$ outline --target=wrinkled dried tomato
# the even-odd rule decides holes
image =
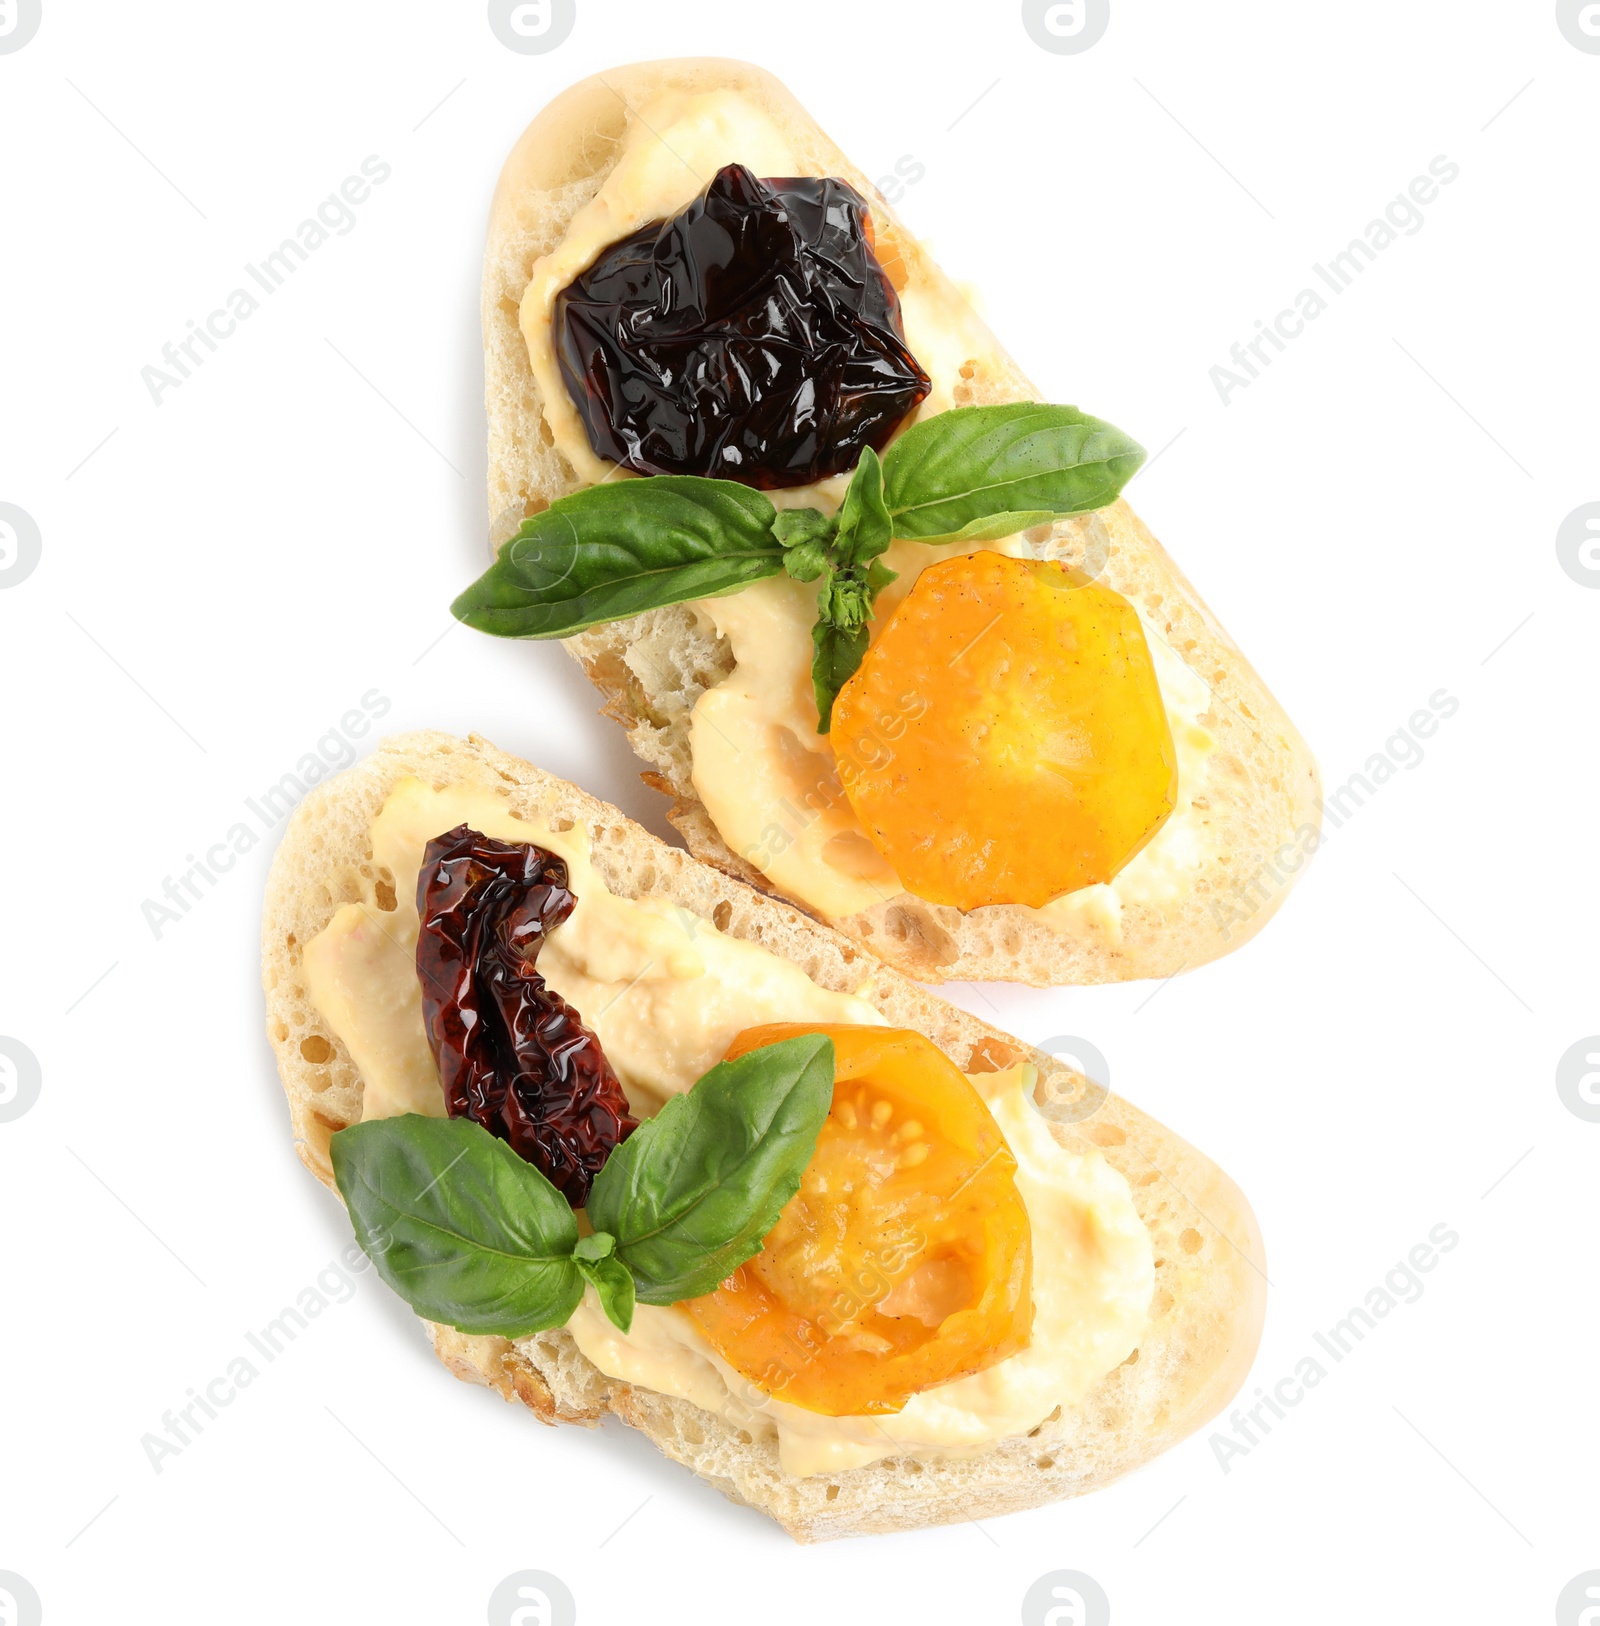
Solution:
[[[872,247],[868,209],[860,194],[841,179],[758,179],[743,165],[728,165],[684,212],[614,243],[556,299],[558,363],[595,454],[639,472],[723,477],[763,489],[801,485],[855,468],[866,445],[881,450],[894,430],[931,390],[929,378],[905,345],[898,298]]]
[[[484,836],[464,824],[429,842],[419,876],[417,899],[421,925],[417,949],[426,1031],[438,1065],[450,1117],[470,1117],[543,1172],[576,1208],[585,1204],[593,1178],[616,1145],[636,1128],[624,1092],[597,1039],[573,1008],[547,986],[535,963],[547,935],[569,917],[576,903],[564,861],[534,844],[506,842]]]

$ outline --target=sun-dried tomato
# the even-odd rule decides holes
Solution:
[[[558,362],[595,454],[641,473],[720,477],[761,488],[794,487],[855,468],[866,445],[878,450],[931,389],[929,378],[905,344],[899,300],[873,249],[868,209],[860,194],[839,178],[758,179],[742,164],[723,167],[705,193],[675,218],[645,227],[609,247],[556,298]]]
[[[488,838],[464,824],[429,842],[418,881],[417,898],[421,925],[417,949],[426,1031],[438,1065],[450,1117],[470,1117],[543,1172],[576,1208],[584,1205],[593,1179],[615,1146],[636,1128],[624,1092],[597,1039],[570,1005],[547,986],[535,963],[547,935],[568,918],[576,903],[564,861],[536,845]]]

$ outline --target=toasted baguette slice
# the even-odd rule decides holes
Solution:
[[[975,1457],[948,1461],[896,1459],[826,1477],[793,1477],[780,1470],[777,1448],[684,1401],[608,1379],[586,1359],[563,1329],[513,1343],[427,1324],[438,1355],[456,1376],[520,1401],[544,1421],[594,1424],[613,1411],[729,1497],[767,1512],[799,1540],[898,1530],[1019,1510],[1102,1486],[1187,1436],[1222,1408],[1241,1385],[1258,1344],[1265,1303],[1264,1255],[1255,1219],[1241,1192],[1215,1164],[1127,1103],[1112,1096],[1080,1123],[1051,1122],[1056,1139],[1069,1148],[1096,1146],[1126,1177],[1155,1247],[1156,1283],[1150,1325],[1134,1357],[1098,1382],[1081,1407]],[[522,818],[564,817],[589,828],[595,867],[610,890],[623,897],[658,896],[796,963],[823,988],[860,993],[893,1024],[920,1030],[970,1073],[993,1070],[1030,1058],[1041,1068],[1040,1100],[1045,1106],[1082,1099],[1083,1078],[877,963],[839,933],[664,844],[608,805],[478,739],[419,732],[389,740],[371,757],[310,793],[291,819],[270,873],[264,911],[263,968],[268,1030],[288,1099],[299,1156],[331,1188],[330,1137],[362,1116],[363,1080],[340,1042],[321,1021],[306,991],[301,952],[345,901],[393,899],[393,878],[373,867],[369,827],[398,781],[412,775],[437,788],[465,779],[489,782]]]
[[[1168,976],[1236,948],[1267,921],[1293,879],[1280,867],[1263,883],[1264,864],[1319,818],[1318,779],[1313,757],[1277,702],[1166,554],[1124,501],[1098,513],[1059,523],[1039,543],[1044,556],[1103,567],[1102,580],[1135,602],[1214,693],[1207,724],[1219,742],[1203,817],[1212,827],[1213,854],[1176,904],[1126,906],[1119,937],[1059,935],[1022,907],[994,906],[964,913],[903,894],[834,924],[898,969],[921,980],[1015,980],[1042,986]],[[638,109],[663,91],[733,89],[752,99],[774,119],[808,173],[843,177],[871,200],[877,237],[903,262],[910,286],[949,289],[948,280],[870,184],[775,78],[754,66],[717,58],[629,65],[581,82],[554,100],[527,129],[506,162],[492,204],[482,294],[485,353],[491,543],[498,548],[528,517],[577,487],[575,472],[552,440],[517,315],[535,260],[559,244],[573,216],[603,184]],[[697,698],[733,670],[730,650],[681,605],[591,630],[567,643],[648,765],[646,781],[674,798],[670,816],[696,856],[769,891],[765,877],[725,843],[693,787],[689,719]],[[996,344],[956,392],[957,405],[1038,399],[1038,391]]]

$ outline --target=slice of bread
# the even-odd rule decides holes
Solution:
[[[1204,858],[1187,894],[1175,903],[1125,905],[1118,936],[1058,934],[1023,907],[995,906],[964,913],[902,894],[834,924],[896,968],[920,980],[1014,980],[1042,986],[1167,976],[1210,960],[1243,943],[1269,919],[1294,878],[1273,857],[1319,821],[1317,768],[1309,750],[1258,675],[1132,510],[1122,501],[1029,535],[1041,555],[1088,567],[1133,602],[1213,692],[1206,724],[1218,741],[1204,807],[1194,813],[1209,827]],[[663,91],[737,90],[770,114],[808,173],[843,177],[871,201],[879,250],[903,263],[909,286],[952,291],[944,275],[871,185],[773,76],[748,64],[714,58],[629,65],[583,81],[556,98],[528,128],[506,162],[492,204],[483,283],[491,543],[497,549],[523,522],[580,484],[548,427],[518,317],[535,260],[558,246],[576,212],[602,185],[640,108]],[[675,606],[591,630],[567,643],[651,770],[642,777],[674,799],[670,817],[697,856],[761,888],[769,886],[762,874],[724,842],[694,788],[688,721],[698,696],[733,670],[728,644],[705,629],[687,606]],[[1020,368],[996,345],[963,368],[956,404],[985,404],[1039,398]]]
[[[270,873],[264,909],[263,970],[268,1029],[288,1101],[299,1156],[330,1187],[329,1138],[361,1117],[364,1080],[309,999],[302,964],[302,951],[346,901],[394,907],[394,878],[373,864],[370,824],[400,780],[412,775],[437,788],[466,779],[489,783],[524,818],[568,819],[588,827],[597,872],[617,896],[657,896],[799,965],[818,985],[866,997],[891,1023],[921,1031],[969,1073],[1032,1060],[1042,1072],[1038,1098],[1061,1145],[1081,1151],[1093,1145],[1126,1177],[1155,1248],[1156,1282],[1150,1322],[1136,1353],[1095,1385],[1081,1406],[974,1457],[943,1461],[903,1457],[824,1477],[793,1477],[781,1471],[776,1447],[687,1402],[609,1379],[587,1360],[564,1329],[521,1340],[468,1336],[428,1323],[439,1358],[459,1377],[520,1401],[544,1421],[594,1424],[614,1412],[735,1501],[766,1511],[801,1541],[904,1529],[1019,1510],[1100,1487],[1176,1443],[1216,1414],[1239,1388],[1257,1349],[1265,1306],[1265,1258],[1254,1216],[1240,1191],[1213,1162],[1115,1095],[1074,1123],[1092,1099],[1083,1078],[876,962],[849,939],[668,846],[607,805],[480,740],[417,732],[387,741],[371,758],[310,792],[290,821]]]

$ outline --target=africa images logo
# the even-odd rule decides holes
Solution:
[[[1577,1041],[1563,1054],[1556,1071],[1557,1090],[1563,1104],[1574,1116],[1589,1122],[1600,1122],[1600,1034]]]
[[[23,1577],[13,1572],[0,1570],[0,1626],[40,1626],[42,1619],[42,1605],[38,1594]]]
[[[1600,1570],[1592,1570],[1575,1576],[1560,1593],[1556,1606],[1556,1626],[1600,1626]]]
[[[1600,588],[1600,501],[1581,505],[1563,521],[1557,532],[1556,549],[1561,568],[1578,585],[1589,588]]]
[[[22,1118],[39,1099],[42,1083],[42,1070],[35,1054],[17,1039],[0,1036],[0,1124]],[[0,1626],[7,1626],[4,1616],[0,1613]]]
[[[528,1569],[508,1576],[496,1587],[489,1600],[487,1615],[489,1626],[576,1626],[576,1605],[572,1593],[559,1578],[547,1572]]]
[[[1110,19],[1110,0],[1023,0],[1022,17],[1025,29],[1037,45],[1054,54],[1064,55],[1079,54],[1092,48],[1106,32]]]
[[[576,18],[576,0],[489,0],[488,18],[491,29],[504,46],[521,54],[543,54],[558,48],[572,32]]]
[[[42,20],[42,0],[0,0],[0,55],[15,53],[27,45],[38,31]],[[0,1626],[6,1626],[4,1616],[0,1614]]]
[[[42,557],[42,540],[38,526],[27,512],[14,504],[0,502],[0,590],[17,586],[30,577]]]
[[[1020,1613],[1023,1626],[1109,1626],[1110,1607],[1107,1595],[1093,1578],[1081,1572],[1062,1570],[1044,1574],[1030,1587],[1023,1600]]]
[[[1600,54],[1600,0],[1557,0],[1556,11],[1558,25],[1565,38],[1578,49],[1590,54]]]

